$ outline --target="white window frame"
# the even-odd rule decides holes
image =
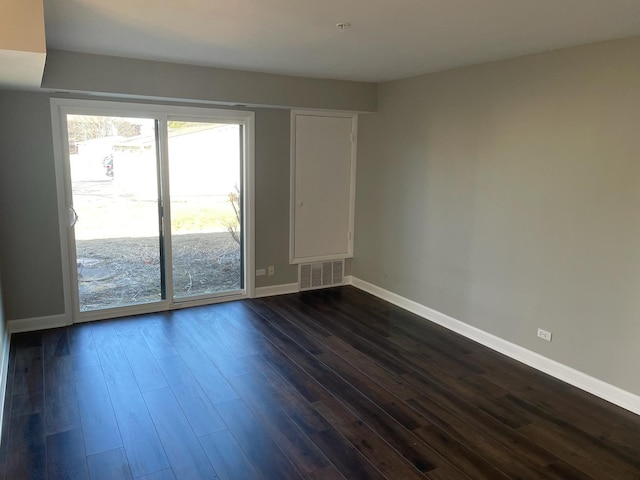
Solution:
[[[254,201],[255,113],[251,111],[222,109],[211,107],[188,107],[168,105],[79,99],[50,98],[58,206],[65,309],[64,315],[66,324],[169,310],[253,297],[255,288],[254,225]],[[71,204],[71,188],[68,161],[69,157],[66,118],[67,114],[96,115],[153,118],[160,120],[160,156],[163,167],[167,172],[168,148],[167,121],[177,118],[187,121],[225,122],[244,125],[243,186],[243,221],[244,289],[209,296],[174,300],[171,292],[167,299],[153,303],[92,311],[80,312],[77,294],[77,271],[73,268],[75,260],[75,246],[73,237],[70,233],[69,208]],[[170,242],[170,213],[165,215],[165,242]],[[169,179],[165,176],[162,180],[164,191],[169,192]],[[172,282],[170,270],[166,275],[167,283]],[[164,248],[170,257],[170,249]]]

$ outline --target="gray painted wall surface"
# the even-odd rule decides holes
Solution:
[[[0,91],[0,226],[0,269],[3,274],[3,288],[6,318],[10,320],[62,314],[64,310],[55,175],[50,114],[50,94]],[[297,268],[288,263],[289,219],[289,110],[256,109],[256,142],[255,146],[256,182],[256,268],[274,265],[276,273],[273,277],[258,277],[257,287],[297,282]]]
[[[38,317],[63,313],[64,309],[56,188],[49,101],[49,95],[36,93],[0,91],[0,267],[3,277],[4,308],[7,320]]]
[[[382,84],[379,88],[378,114],[360,116],[354,275],[460,320],[636,394],[640,394],[640,347],[640,109],[640,37],[546,53]],[[538,326],[554,333],[552,344],[535,338]]]
[[[118,95],[129,95],[170,99],[218,102],[230,104],[244,104],[277,107],[324,109],[372,112],[376,110],[377,85],[373,83],[307,78],[169,63],[55,50],[48,50],[42,85],[45,89]]]
[[[267,268],[270,264],[275,266],[275,276],[256,276],[256,287],[297,283],[297,265],[289,265],[289,258],[290,156],[290,110],[256,110],[255,197],[255,245],[256,269]]]

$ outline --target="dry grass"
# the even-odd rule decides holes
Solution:
[[[156,301],[160,299],[160,257],[157,237],[121,238],[77,241],[77,260],[81,311]],[[201,234],[175,235],[173,239],[173,270],[174,296],[181,297],[213,293],[241,288],[240,248],[228,232]]]

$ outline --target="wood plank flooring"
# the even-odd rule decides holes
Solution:
[[[435,479],[640,479],[640,418],[349,286],[342,288],[208,306],[16,335],[12,337],[0,459],[0,479],[270,479]]]

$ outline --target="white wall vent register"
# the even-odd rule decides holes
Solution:
[[[323,262],[299,264],[299,288],[301,291],[328,287],[340,285],[344,284],[344,260],[336,260]]]

